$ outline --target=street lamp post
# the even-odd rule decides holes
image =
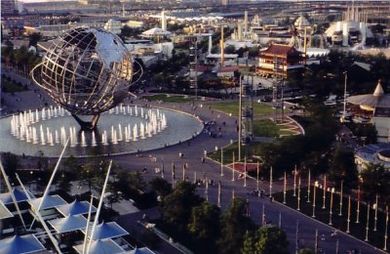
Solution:
[[[376,194],[375,210],[374,221],[374,229],[372,229],[376,232],[377,231],[377,227],[378,213],[378,202],[379,196],[380,195]]]
[[[301,195],[301,176],[299,176],[298,181],[298,191],[297,206],[297,210],[300,211],[300,207]]]
[[[327,182],[326,175],[324,175],[323,186],[323,196],[322,209],[326,209],[326,194]]]
[[[286,204],[286,196],[287,180],[287,174],[285,170],[284,174],[284,178],[283,189],[283,204]]]
[[[230,181],[235,181],[235,152],[233,152],[232,167],[232,180]]]
[[[329,225],[332,225],[333,208],[333,197],[335,189],[333,188],[331,189],[330,204],[329,219]]]
[[[223,168],[224,166],[224,160],[223,153],[223,149],[222,146],[220,152],[221,150],[221,163],[220,168],[221,166],[220,171],[220,175],[223,176],[224,176]]]
[[[364,242],[365,241],[367,242],[368,241],[369,229],[370,212],[370,204],[367,205],[367,210],[366,225],[366,230]]]
[[[351,197],[349,194],[348,199],[348,209],[347,224],[347,228],[346,232],[349,233],[350,233],[350,223],[351,207]]]
[[[344,95],[343,108],[343,112],[342,121],[345,121],[346,115],[346,104],[347,96],[346,98],[347,88],[347,71],[346,71],[344,72],[343,73],[345,78],[344,87]]]
[[[310,203],[310,199],[311,185],[310,187],[311,183],[311,171],[309,168],[308,175],[308,179],[307,194],[307,203]]]
[[[270,176],[269,191],[269,196],[272,200],[272,186],[273,182],[272,184],[273,180],[273,169],[271,165],[270,170]]]
[[[297,166],[295,165],[293,173],[294,174],[293,187],[293,197],[296,197],[296,188],[297,186],[296,187],[297,183],[296,182],[297,178],[296,180],[297,172]]]
[[[357,208],[356,219],[355,223],[359,223],[360,215],[360,185],[359,183],[358,189],[358,193]]]
[[[218,190],[217,205],[220,209],[221,207],[221,181],[219,181],[218,184]]]
[[[257,166],[256,171],[257,169],[256,176],[256,190],[258,194],[259,192],[259,162],[257,162]]]
[[[339,216],[342,216],[342,212],[343,200],[343,180],[341,181],[340,196],[339,211]]]
[[[386,206],[386,213],[385,228],[384,242],[384,246],[383,250],[387,251],[387,246],[388,232],[387,234],[388,230],[388,222],[389,218],[388,213],[388,206]]]
[[[313,196],[313,203],[312,205],[313,209],[312,216],[313,218],[317,217],[315,215],[316,199],[316,189],[318,186],[318,181],[315,181],[314,185]]]
[[[245,156],[244,161],[244,187],[248,186],[247,185],[247,161]]]

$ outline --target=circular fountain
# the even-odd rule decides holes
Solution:
[[[69,112],[60,106],[45,108],[38,110],[30,110],[14,115],[0,119],[0,134],[2,138],[0,145],[0,152],[10,152],[21,155],[37,156],[42,153],[48,157],[55,157],[59,155],[65,142],[69,138],[69,147],[66,152],[65,156],[85,157],[107,154],[114,155],[134,153],[156,149],[176,144],[192,138],[202,131],[203,125],[198,118],[183,112],[161,108],[144,108],[136,105],[132,106],[120,104],[101,115],[99,123],[94,131],[86,131],[81,128]]]

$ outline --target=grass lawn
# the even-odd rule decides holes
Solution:
[[[158,95],[146,96],[142,97],[146,99],[149,101],[160,101],[170,103],[184,103],[192,101],[192,98],[179,95],[174,95],[160,94],[156,94]]]
[[[211,108],[217,110],[230,114],[230,113],[235,116],[238,116],[238,100],[233,102],[232,101],[226,102],[220,102],[209,104]],[[260,103],[253,103],[254,111],[254,116],[261,116],[271,114],[273,111],[272,107],[268,105]]]
[[[367,206],[361,203],[360,206],[360,210],[359,223],[356,223],[357,211],[357,203],[351,199],[350,234],[364,241],[366,232]],[[374,230],[375,211],[371,208],[369,224],[369,233],[368,235],[369,243],[383,250],[384,244],[385,218],[385,213],[378,211],[377,231]],[[339,195],[335,193],[334,195],[332,223],[334,228],[345,232],[347,228],[348,198],[343,197],[342,216],[339,216],[339,207],[340,199]],[[315,211],[316,219],[328,224],[329,222],[330,192],[326,192],[326,209],[322,209],[323,195],[322,189],[317,189],[316,194],[316,206]],[[312,207],[313,197],[313,187],[311,188],[310,199],[310,203],[307,203],[307,187],[301,189],[301,195],[300,212],[312,217],[313,205]],[[297,207],[297,197],[293,197],[293,190],[291,190],[286,192],[286,202],[289,207],[296,209]],[[276,201],[283,202],[283,193],[277,193],[273,195]]]
[[[267,137],[279,137],[280,131],[280,129],[278,125],[277,125],[272,121],[268,119],[263,119],[265,120],[254,120],[253,123],[253,129],[254,135],[260,137],[260,136]]]
[[[233,152],[235,155],[235,160],[237,163],[238,159],[238,143],[236,142],[224,148],[224,164],[233,162]],[[261,143],[252,143],[246,147],[242,146],[241,150],[241,154],[242,160],[240,161],[244,161],[245,151],[245,149],[248,149],[247,153],[249,158],[253,157],[251,156],[253,155],[257,155],[261,145]],[[221,157],[221,153],[219,149],[218,151],[210,151],[208,154],[209,157],[219,162],[220,162]]]

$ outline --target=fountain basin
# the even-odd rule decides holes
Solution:
[[[59,108],[44,111],[37,111],[27,112],[23,115],[5,117],[0,119],[0,152],[10,152],[18,155],[37,156],[55,157],[59,156],[66,139],[70,138],[70,144],[64,156],[85,157],[104,155],[117,155],[130,154],[162,148],[180,143],[190,139],[200,134],[203,128],[203,124],[200,119],[184,112],[163,108],[144,108],[137,106],[121,105],[107,112],[102,114],[96,132],[89,132],[81,131],[77,123],[69,114],[65,113]],[[18,118],[16,124],[14,118]]]

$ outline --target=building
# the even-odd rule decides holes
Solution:
[[[347,101],[350,105],[350,110],[353,116],[353,121],[357,123],[370,123],[374,124],[378,134],[378,141],[383,142],[389,142],[390,124],[390,95],[385,93],[380,80],[379,80],[377,85],[373,94],[367,94],[352,96],[347,99]]]
[[[117,35],[121,33],[122,25],[123,24],[119,21],[111,19],[110,19],[105,23],[104,28],[104,29],[112,33],[117,34]]]
[[[15,13],[16,9],[16,4],[15,0],[1,0],[1,15],[3,16],[7,15],[11,15]]]
[[[258,65],[256,69],[257,74],[261,76],[273,76],[277,77],[286,78],[291,72],[295,72],[303,69],[304,65],[303,63],[304,59],[301,52],[295,49],[293,46],[281,44],[272,44],[266,49],[260,51],[259,57],[259,61]]]
[[[329,28],[325,31],[325,35],[332,44],[337,45],[348,46],[352,46],[357,44],[362,46],[366,45],[367,39],[372,39],[373,35],[372,31],[368,28],[367,21],[367,16],[360,13],[358,7],[352,7],[347,9],[346,13],[344,15],[344,19],[331,24]]]

